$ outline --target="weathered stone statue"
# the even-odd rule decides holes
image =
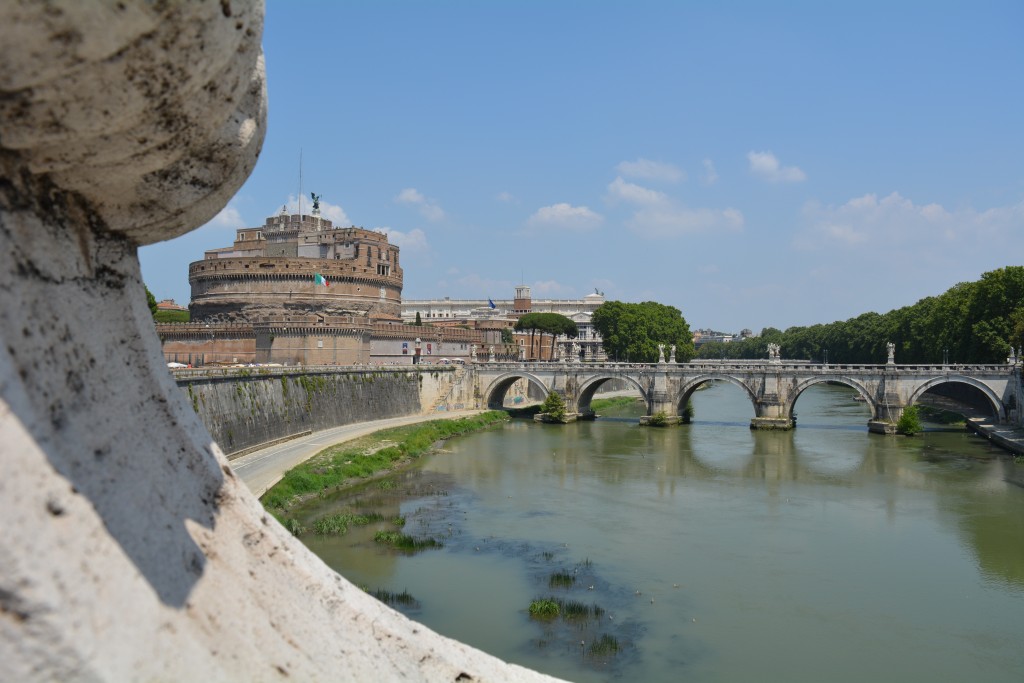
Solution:
[[[676,361],[676,345],[670,345],[670,353],[669,362],[674,364]]]
[[[658,346],[659,354],[658,363],[661,364],[665,363],[665,355],[664,353],[665,349],[665,345],[659,343]]]
[[[781,362],[781,355],[780,357],[781,348],[779,344],[775,343],[768,343],[767,346],[768,357],[770,362]]]
[[[490,345],[489,348],[489,362],[493,363],[496,362],[495,352],[495,348],[494,345]]]
[[[0,1],[0,292],[0,457],[5,467],[0,492],[0,681],[379,680],[547,680],[437,634],[385,606],[334,572],[270,516],[239,480],[167,370],[146,299],[136,252],[139,246],[173,238],[211,220],[241,186],[254,165],[265,134],[266,92],[261,48],[262,2],[241,0],[207,3],[51,0],[45,3]]]
[[[571,362],[576,363],[580,363],[580,345],[577,341],[573,341],[571,347],[572,351],[572,355]]]
[[[892,342],[887,342],[887,364],[895,364],[895,344]]]

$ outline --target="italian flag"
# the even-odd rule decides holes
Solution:
[[[316,285],[322,285],[328,288],[329,282],[325,277],[319,273],[315,273],[314,277],[314,281]]]

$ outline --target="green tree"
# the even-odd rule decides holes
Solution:
[[[512,330],[508,328],[503,328],[501,331],[501,342],[504,344],[512,344],[514,341]]]
[[[147,302],[152,316],[156,316],[158,310],[158,306],[155,297],[149,289],[144,285]]]
[[[561,395],[556,392],[550,392],[541,406],[540,412],[546,414],[552,419],[559,421],[563,420],[566,414],[566,406],[564,400]]]
[[[554,359],[554,346],[558,335],[565,335],[571,338],[578,336],[578,330],[575,322],[565,316],[554,313],[529,313],[520,317],[513,329],[520,331],[529,330],[531,334],[530,341],[530,348],[532,353],[535,333],[539,332],[543,334],[550,334],[552,338],[551,345],[551,358]]]
[[[519,331],[524,331],[528,330],[530,333],[530,341],[529,350],[527,356],[527,360],[532,360],[534,351],[534,339],[537,328],[537,314],[533,313],[528,313],[520,317],[515,323],[514,330]]]
[[[882,314],[870,312],[846,320],[806,327],[792,327],[782,332],[774,328],[765,328],[759,337],[726,344],[707,343],[699,351],[700,358],[763,358],[768,341],[780,344],[784,357],[822,362],[827,351],[829,363],[885,363],[887,342],[896,344],[896,360],[900,363],[938,363],[945,359],[961,363],[998,363],[1004,361],[1011,345],[1024,346],[1024,266],[1009,266],[982,275],[979,281],[956,284],[943,294],[922,299],[914,304]]]
[[[901,416],[896,425],[896,431],[901,434],[912,436],[921,431],[922,427],[916,406],[911,405],[904,408]]]
[[[415,316],[415,320],[414,322],[415,326],[422,326],[422,322],[421,315],[419,311],[417,311]]]
[[[658,344],[675,345],[677,361],[687,362],[695,355],[691,332],[685,319],[677,308],[654,302],[645,302],[637,304],[612,301],[605,303],[594,312],[592,319],[595,328],[601,334],[605,353],[615,359],[650,363],[657,362],[659,355]]]

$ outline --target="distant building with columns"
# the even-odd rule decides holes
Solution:
[[[600,361],[606,359],[600,337],[592,322],[593,312],[605,302],[604,294],[596,291],[579,299],[533,299],[530,286],[520,285],[515,288],[514,297],[510,299],[452,299],[448,297],[442,299],[402,300],[401,317],[404,322],[414,322],[418,313],[422,323],[440,326],[464,326],[479,330],[492,330],[511,329],[522,315],[529,313],[558,313],[576,322],[579,335],[575,340],[562,336],[555,340],[556,353],[571,353],[573,341],[578,344],[580,359],[586,361]],[[543,343],[535,337],[533,349],[529,349],[530,333],[515,333],[515,339],[526,359],[535,360],[551,360],[550,336]]]

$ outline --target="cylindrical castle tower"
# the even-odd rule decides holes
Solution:
[[[399,248],[389,243],[386,234],[354,227],[338,228],[316,215],[282,214],[268,219],[263,227],[238,229],[234,246],[206,252],[204,260],[190,263],[191,317],[194,322],[256,322],[294,315],[367,316],[373,320],[400,320],[403,276],[399,261]]]

